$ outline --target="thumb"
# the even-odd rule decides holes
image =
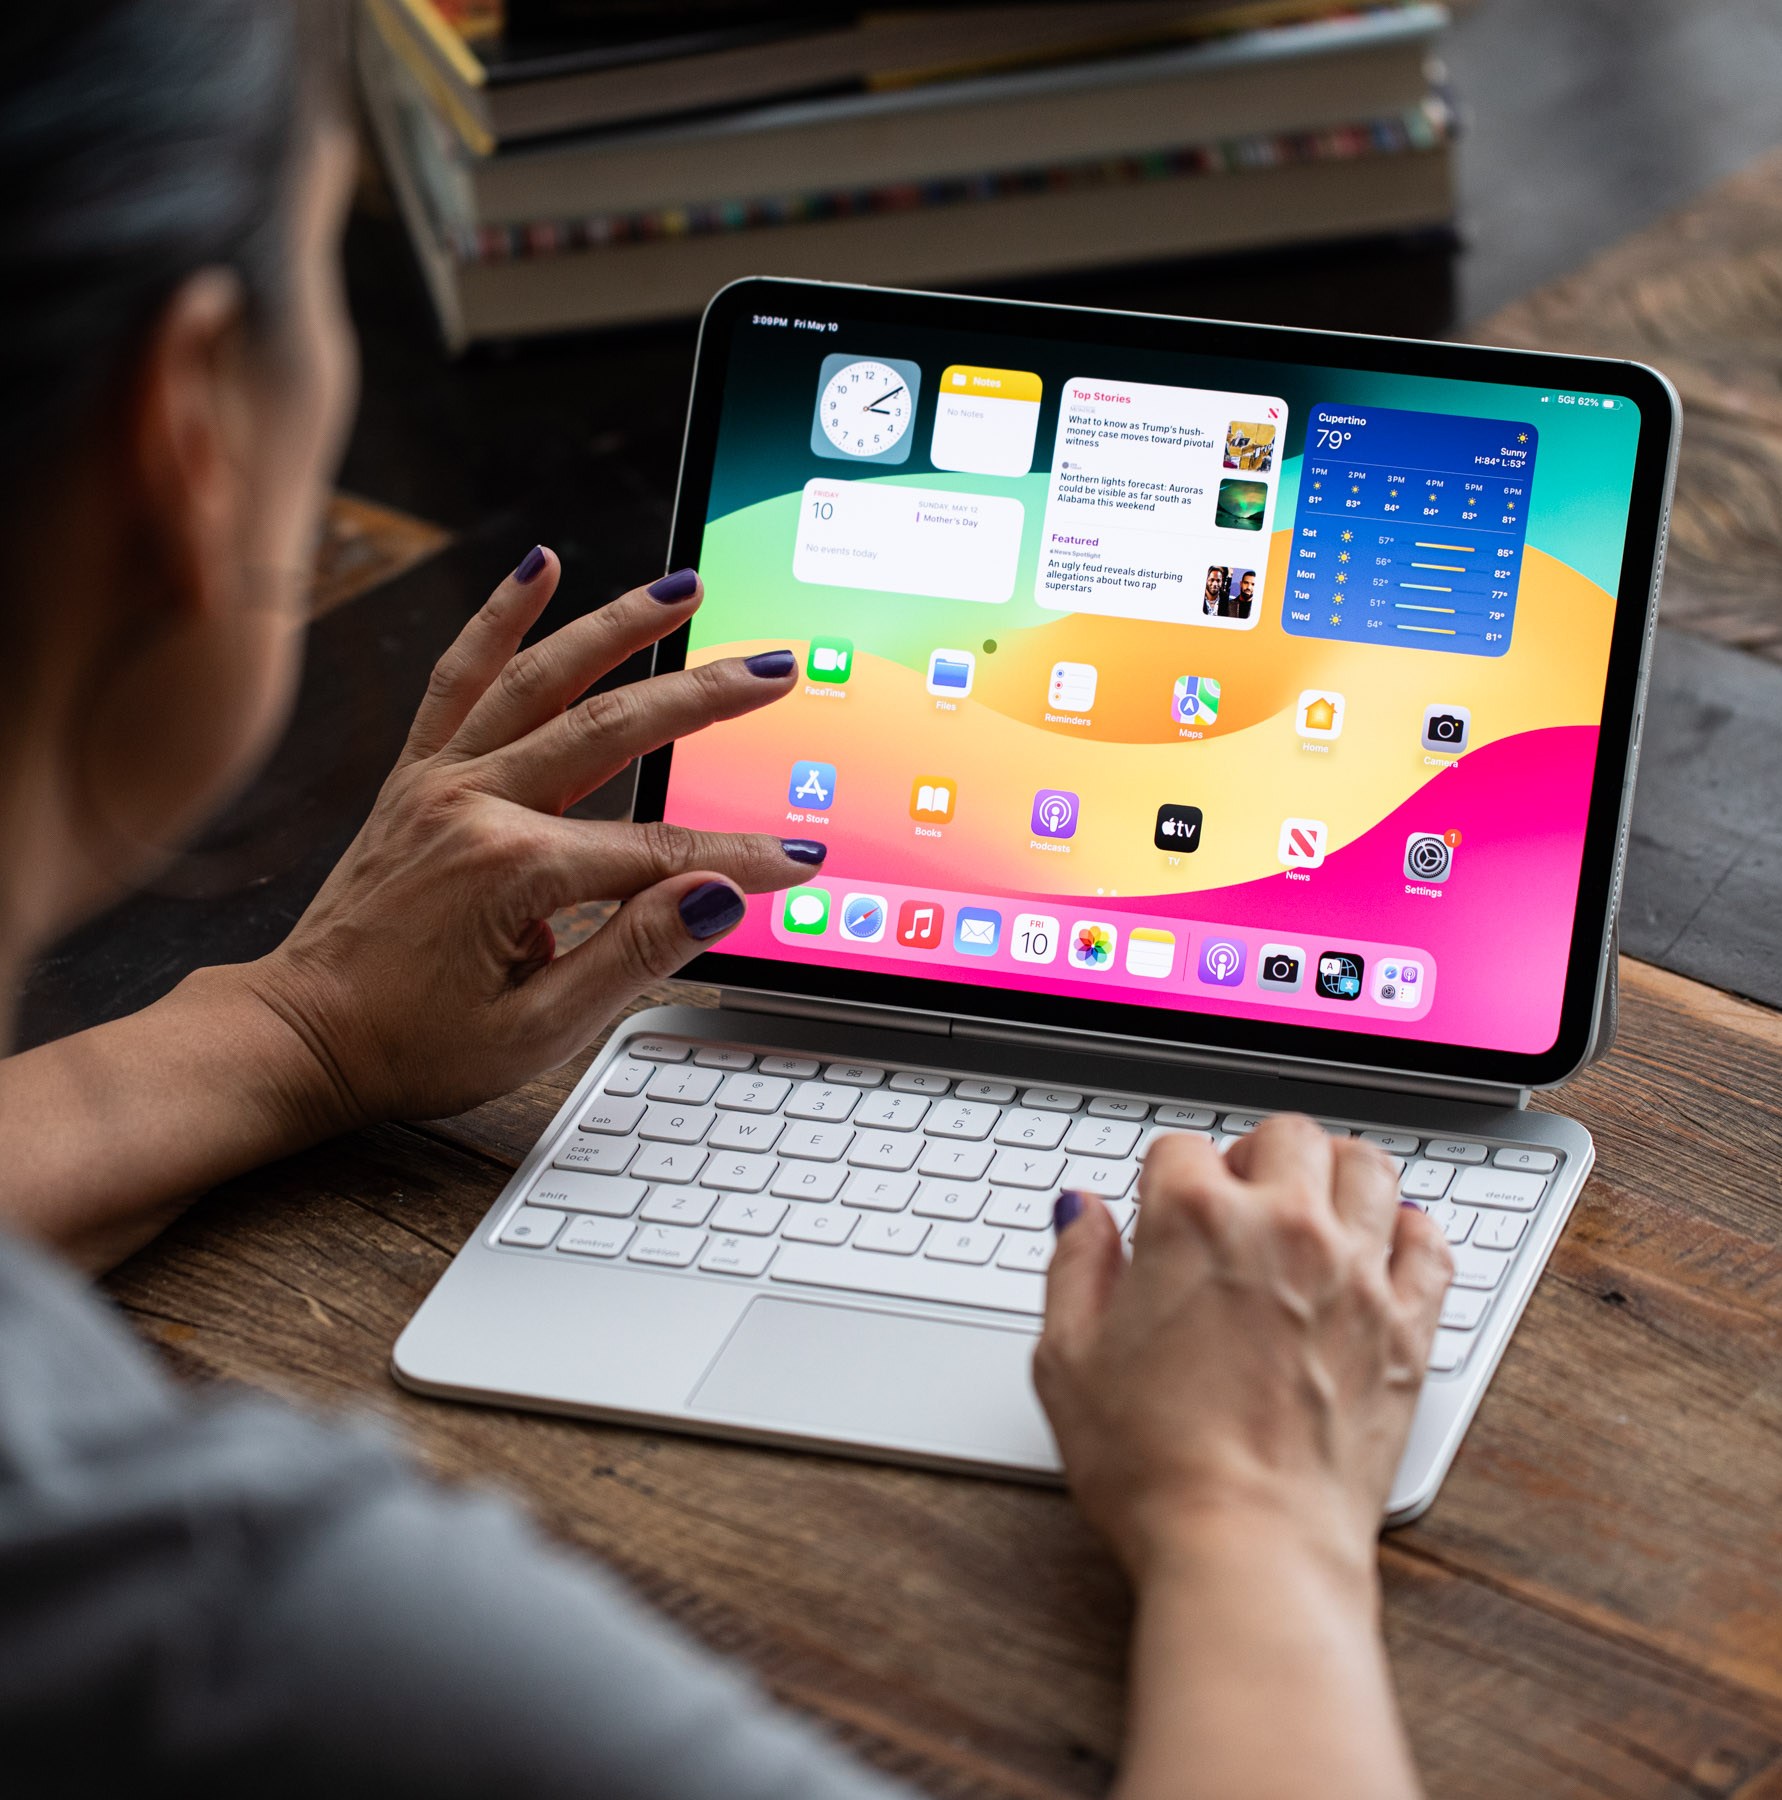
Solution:
[[[1096,1196],[1065,1190],[1055,1204],[1057,1243],[1047,1278],[1047,1301],[1042,1343],[1047,1360],[1076,1361],[1096,1336],[1104,1312],[1126,1265],[1117,1225],[1105,1205]]]
[[[625,900],[607,924],[586,942],[548,965],[525,989],[534,1004],[544,1010],[543,1030],[559,1024],[591,1036],[610,1018],[652,984],[668,978],[736,927],[746,914],[745,898],[731,882],[704,872],[693,872],[660,881]]]

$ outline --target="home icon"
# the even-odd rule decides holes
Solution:
[[[1304,739],[1328,742],[1336,739],[1342,731],[1345,702],[1341,693],[1326,689],[1304,690],[1298,698],[1296,725],[1299,736]]]

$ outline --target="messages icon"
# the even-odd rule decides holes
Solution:
[[[830,910],[830,896],[826,890],[813,887],[797,887],[790,890],[785,898],[782,920],[785,931],[808,935],[821,935],[827,928]]]

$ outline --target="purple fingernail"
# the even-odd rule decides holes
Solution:
[[[744,665],[753,676],[765,679],[782,679],[794,673],[796,666],[796,657],[788,648],[758,653],[744,659]]]
[[[513,572],[513,578],[522,585],[528,584],[539,576],[546,566],[547,560],[546,553],[542,545],[535,545],[526,555]]]
[[[1407,1199],[1401,1199],[1400,1203],[1401,1208],[1418,1211],[1424,1210],[1418,1201]]]
[[[1065,1190],[1058,1195],[1054,1204],[1054,1233],[1062,1234],[1081,1214],[1083,1206],[1082,1196],[1074,1190]]]
[[[790,839],[781,841],[783,853],[790,859],[809,866],[820,865],[826,858],[828,846],[817,840]]]
[[[697,590],[699,577],[693,568],[683,568],[671,572],[649,585],[647,591],[654,600],[664,604],[676,603],[687,599]]]
[[[709,940],[734,926],[745,914],[745,901],[735,889],[722,881],[708,881],[689,891],[679,902],[679,911],[689,935],[700,941]]]

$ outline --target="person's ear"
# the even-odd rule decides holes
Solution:
[[[131,486],[141,501],[139,525],[161,566],[166,592],[176,607],[212,617],[236,600],[240,555],[253,502],[246,473],[245,292],[238,274],[212,267],[188,276],[159,313],[138,361],[127,400],[126,448]]]

